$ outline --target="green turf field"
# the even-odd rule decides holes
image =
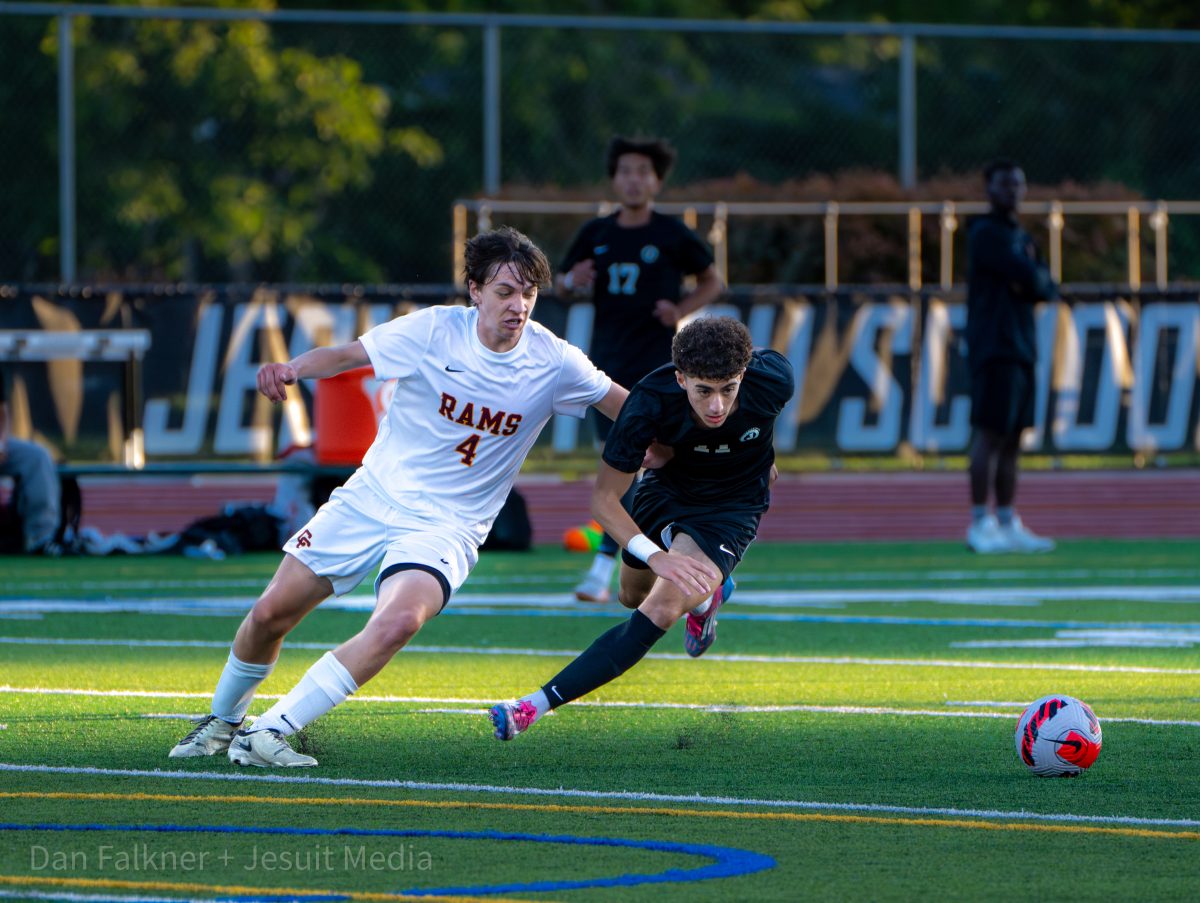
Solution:
[[[554,550],[485,556],[463,592],[380,676],[298,739],[321,766],[284,773],[237,769],[225,760],[168,760],[165,753],[204,711],[241,613],[273,573],[275,554],[208,563],[181,559],[0,560],[0,898],[93,900],[234,899],[389,899],[403,893],[490,900],[910,900],[915,899],[1188,900],[1200,881],[1200,542],[1066,542],[1051,556],[977,558],[955,544],[756,545],[738,571],[734,602],[722,612],[718,643],[702,660],[686,658],[677,626],[636,669],[504,745],[491,739],[486,706],[537,688],[624,613],[618,606],[578,606],[568,593],[586,559]],[[1055,691],[1089,701],[1104,725],[1104,747],[1096,766],[1077,780],[1036,779],[1017,759],[1012,734],[1023,703]],[[261,712],[318,658],[362,625],[372,597],[362,588],[338,607],[320,608],[296,630],[251,712]]]

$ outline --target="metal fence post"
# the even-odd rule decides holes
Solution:
[[[458,288],[462,289],[466,287],[465,269],[465,244],[467,240],[468,214],[465,204],[457,203],[453,206],[452,225],[453,238],[452,262],[453,270],[451,275],[452,281]]]
[[[1167,231],[1168,223],[1167,205],[1165,201],[1160,200],[1155,203],[1154,209],[1149,219],[1150,225],[1154,232],[1155,244],[1155,280],[1157,289],[1165,289],[1168,285],[1168,262],[1167,245],[1168,235]]]
[[[483,132],[484,157],[483,176],[483,190],[486,195],[493,196],[499,193],[501,177],[501,153],[500,82],[501,78],[500,61],[501,50],[499,25],[492,21],[484,26],[483,45]]]
[[[1140,214],[1137,206],[1129,205],[1126,217],[1127,225],[1127,245],[1128,277],[1130,289],[1137,292],[1141,287],[1142,281],[1141,277]]]
[[[76,282],[76,212],[74,98],[74,69],[72,23],[72,14],[58,14],[58,115],[60,280],[65,283]]]
[[[1049,235],[1049,265],[1051,276],[1055,282],[1062,284],[1062,241],[1065,222],[1062,203],[1056,200],[1051,202],[1049,214],[1047,220]]]
[[[823,222],[824,230],[825,286],[827,290],[835,290],[838,285],[838,233],[839,206],[837,202],[831,201],[826,204]]]
[[[914,206],[909,209],[907,219],[908,246],[907,250],[908,264],[908,282],[910,290],[916,291],[922,287],[923,279],[921,252],[921,237],[922,217],[921,208]]]
[[[917,179],[916,64],[915,38],[911,32],[905,32],[901,38],[899,85],[899,182],[904,189],[914,189]]]
[[[953,285],[954,236],[958,226],[958,220],[956,214],[956,204],[952,201],[944,201],[939,218],[940,240],[940,257],[939,284],[942,289],[950,289]]]

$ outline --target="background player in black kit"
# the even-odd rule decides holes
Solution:
[[[788,359],[773,350],[753,351],[747,329],[735,319],[697,318],[678,333],[673,343],[673,364],[656,369],[633,387],[609,436],[592,497],[593,514],[625,549],[620,580],[620,602],[634,611],[629,620],[608,631],[539,690],[516,701],[494,705],[489,712],[497,739],[510,740],[548,711],[597,689],[633,667],[681,616],[688,615],[685,648],[695,658],[714,642],[717,611],[732,590],[731,573],[754,538],[769,501],[769,488],[774,475],[773,422],[794,392],[794,376]],[[620,503],[653,440],[670,448],[673,454],[661,468],[647,471],[637,489],[631,517]]]
[[[999,159],[985,167],[984,179],[990,205],[989,213],[972,223],[969,234],[969,252],[966,339],[972,390],[971,424],[976,428],[969,466],[972,513],[966,544],[977,553],[1046,552],[1054,548],[1053,541],[1026,529],[1014,508],[1022,431],[1034,424],[1035,389],[1034,368],[1037,355],[1034,304],[1057,297],[1057,288],[1029,233],[1022,228],[1016,216],[1027,187],[1024,171],[1012,160]],[[989,489],[994,489],[995,515],[988,512]]]
[[[631,386],[653,369],[671,361],[671,344],[678,320],[716,299],[724,288],[708,246],[678,219],[654,211],[653,204],[675,159],[675,151],[664,139],[630,139],[615,137],[607,150],[607,171],[620,206],[616,213],[588,221],[575,237],[560,266],[556,283],[560,293],[591,294],[595,308],[590,357],[620,385]],[[604,602],[608,600],[617,544],[606,535],[594,562],[574,592],[580,600]],[[604,418],[593,419],[601,444],[606,440],[612,422]],[[695,290],[682,296],[684,276],[696,276]]]

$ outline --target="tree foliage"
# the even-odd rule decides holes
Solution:
[[[450,24],[402,26],[187,21],[74,17],[79,273],[92,280],[443,282],[449,280],[451,202],[482,191],[483,37],[478,28]],[[837,184],[840,172],[896,170],[899,41],[889,36],[786,36],[508,27],[502,29],[501,152],[504,193],[600,197],[606,190],[600,155],[613,132],[667,134],[682,152],[671,186],[678,196],[720,185]],[[1189,46],[931,38],[918,42],[918,151],[922,180],[972,173],[998,152],[1020,157],[1036,182],[1115,182],[1146,196],[1195,197],[1200,187],[1190,150],[1200,137],[1200,66]],[[959,3],[844,0],[448,0],[443,3],[360,0],[355,9],[786,21],[905,22],[1183,29],[1200,25],[1200,7],[1175,0],[1085,0]],[[0,146],[8,187],[0,219],[0,279],[54,279],[58,252],[56,87],[57,19],[32,16],[0,16],[0,105],[11,138]],[[775,236],[749,271],[780,281],[810,265],[774,246]],[[220,7],[329,9],[325,1],[221,0]],[[1187,235],[1172,253],[1193,250]]]

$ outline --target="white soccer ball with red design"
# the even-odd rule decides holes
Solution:
[[[1023,763],[1035,774],[1042,776],[1076,776],[1088,768],[1096,761],[1102,747],[1102,733],[1099,721],[1089,706],[1076,698],[1063,694],[1052,694],[1036,700],[1025,709],[1018,722],[1015,739],[1017,753]]]

